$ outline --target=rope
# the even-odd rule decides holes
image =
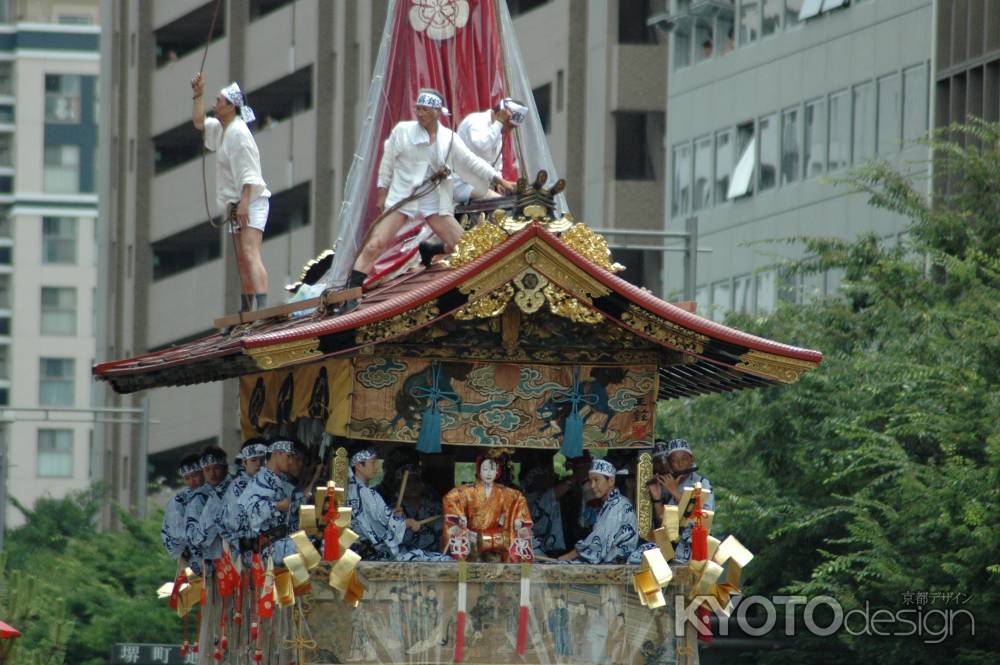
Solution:
[[[225,221],[215,224],[209,206],[207,186],[206,159],[206,150],[203,138],[201,142],[201,166],[203,186],[203,199],[206,215],[210,225],[214,228],[220,228]],[[221,4],[221,0],[216,0],[211,23],[206,39],[200,66],[198,70],[199,74],[203,74],[208,51],[216,23]],[[236,248],[234,236],[234,251]]]

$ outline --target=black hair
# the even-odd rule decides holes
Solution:
[[[241,446],[241,450],[245,449],[253,445],[260,445],[269,446],[269,442],[265,438],[261,437],[251,437],[243,442]]]
[[[185,466],[199,464],[201,455],[197,453],[189,453],[181,458],[178,464],[178,468]]]
[[[226,452],[222,448],[217,446],[209,445],[202,449],[200,456],[211,455],[221,457],[224,461],[228,461],[228,457]]]

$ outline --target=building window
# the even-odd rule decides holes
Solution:
[[[616,144],[615,177],[619,180],[655,180],[656,176],[653,161],[651,138],[656,134],[651,127],[651,113],[618,111],[614,113],[616,133]]]
[[[853,149],[852,154],[854,163],[860,163],[869,159],[875,154],[875,110],[873,85],[870,81],[853,87]]]
[[[753,121],[738,126],[736,131],[737,153],[740,155],[735,165],[727,194],[727,198],[731,199],[750,194],[753,190],[753,179],[756,151],[756,142]]]
[[[270,206],[268,228],[268,237],[272,239],[287,232],[309,225],[311,219],[310,214],[310,196],[311,181],[306,182],[273,195],[270,199]]]
[[[14,94],[13,65],[13,61],[0,61],[0,95],[11,96]]]
[[[9,337],[11,333],[11,320],[10,316],[0,316],[0,337]]]
[[[723,203],[727,198],[731,171],[734,165],[733,145],[731,138],[731,130],[724,130],[716,133],[715,150],[714,201]]]
[[[41,335],[75,336],[76,332],[77,293],[75,288],[47,287],[41,287]]]
[[[251,0],[249,10],[249,19],[253,21],[275,11],[283,6],[290,4],[294,0]]]
[[[673,148],[672,165],[671,212],[674,216],[688,214],[691,192],[690,184],[691,178],[691,143],[684,143]]]
[[[805,174],[808,179],[823,174],[826,157],[826,106],[824,98],[815,101],[806,103],[805,108],[804,128],[805,134],[803,146],[804,150],[803,160],[806,170]]]
[[[675,69],[683,68],[691,64],[692,26],[692,22],[687,13],[689,9],[689,2],[686,0],[678,0],[678,10],[681,16],[673,26],[671,33],[673,44],[673,56],[672,61]]]
[[[747,45],[757,40],[760,21],[759,4],[759,0],[741,0],[740,5],[740,45]]]
[[[731,285],[729,279],[712,284],[712,319],[718,321],[722,321],[731,310]]]
[[[15,107],[11,105],[0,105],[0,124],[13,124],[16,118]]]
[[[779,165],[780,143],[780,135],[778,125],[778,114],[774,113],[759,119],[759,153],[758,186],[760,192],[776,187],[777,179]]]
[[[715,34],[716,48],[718,55],[723,55],[733,50],[735,46],[735,27],[732,7],[731,6],[720,11],[716,18],[716,29]]]
[[[46,264],[75,264],[77,260],[77,228],[78,224],[76,218],[62,217],[44,217],[42,221],[43,230],[42,239],[42,262]]]
[[[878,80],[878,108],[877,135],[878,153],[885,155],[898,151],[900,147],[900,78],[898,74],[883,77]]]
[[[10,346],[5,344],[0,346],[0,379],[4,380],[8,380],[10,377],[9,365],[10,359]]]
[[[211,226],[209,222],[202,223],[151,244],[153,259],[153,281],[159,280],[219,258],[221,254],[221,236],[219,230]]]
[[[713,150],[712,137],[708,136],[700,139],[696,139],[694,145],[694,179],[693,210],[697,211],[711,206],[712,200],[712,166]]]
[[[784,0],[785,11],[784,14],[784,25],[786,30],[794,27],[799,24],[799,15],[804,0]]]
[[[80,148],[76,145],[47,145],[44,149],[44,163],[43,190],[48,193],[78,193],[80,189]]]
[[[13,166],[13,134],[4,133],[0,135],[0,167],[9,167]]]
[[[564,70],[560,69],[557,71],[556,92],[556,112],[562,112],[564,109],[565,81]]]
[[[6,246],[0,246],[0,265],[8,265],[8,266],[12,264],[12,247],[8,245]]]
[[[696,22],[695,27],[695,62],[701,62],[708,59],[712,56],[714,47],[713,30],[711,22],[700,17]]]
[[[507,7],[512,17],[514,17],[546,4],[550,0],[507,0]]]
[[[618,7],[618,42],[622,44],[656,44],[656,27],[645,25],[650,15],[650,0],[619,0]]]
[[[745,314],[753,314],[753,281],[750,275],[735,277],[733,281],[734,300],[733,307],[734,311]]]
[[[827,171],[832,172],[846,167],[850,160],[851,122],[850,101],[847,92],[841,92],[830,96],[829,103],[829,148],[827,164]]]
[[[206,39],[206,26],[212,25],[212,18],[216,8],[216,2],[205,2],[196,9],[161,27],[154,32],[156,67],[175,62],[189,53],[203,49]],[[213,33],[207,38],[211,42],[224,35],[226,10],[223,6],[215,23]]]
[[[0,309],[11,309],[11,275],[8,273],[0,273]]]
[[[0,238],[9,239],[12,237],[11,233],[10,208],[9,206],[0,206]]]
[[[783,112],[782,117],[781,146],[781,184],[785,185],[798,180],[800,171],[800,144],[798,114],[798,109],[788,109]]]
[[[763,0],[762,15],[762,35],[765,37],[775,34],[780,31],[783,9],[782,4],[782,0]]]
[[[755,302],[757,315],[767,314],[774,311],[777,301],[777,284],[775,271],[771,270],[759,273],[755,276],[756,290],[755,288],[756,298]]]
[[[64,407],[73,407],[75,403],[74,376],[75,360],[71,358],[40,358],[39,406]]]
[[[69,478],[73,477],[73,429],[38,429],[37,459],[37,473],[38,477]]]
[[[81,123],[81,99],[82,77],[78,75],[62,75],[46,74],[45,79],[45,123]]]
[[[10,406],[9,395],[9,388],[0,388],[0,406]]]
[[[552,97],[552,84],[546,84],[532,90],[533,97],[540,122],[544,133],[548,134],[550,130]]]
[[[911,141],[921,137],[927,132],[927,109],[928,105],[927,92],[928,87],[926,69],[924,64],[904,70],[903,75],[903,141]]]

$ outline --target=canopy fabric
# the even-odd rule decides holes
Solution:
[[[0,639],[8,639],[17,638],[21,636],[21,634],[18,630],[6,623],[0,620]]]

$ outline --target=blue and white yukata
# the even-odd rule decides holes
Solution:
[[[533,521],[532,529],[533,535],[533,547],[535,552],[549,555],[561,553],[565,550],[565,543],[560,505],[552,488],[548,488],[538,492],[524,493]]]
[[[194,556],[203,561],[204,575],[203,579],[205,598],[202,608],[202,619],[199,632],[200,648],[198,658],[199,665],[212,665],[215,641],[220,635],[220,621],[223,610],[223,602],[218,593],[218,586],[215,567],[212,562],[221,559],[223,551],[220,527],[223,508],[222,499],[230,481],[228,476],[215,486],[205,483],[195,492],[186,512],[186,529],[189,545]],[[229,624],[225,632],[229,632]]]
[[[685,565],[691,558],[691,537],[693,524],[686,524],[687,520],[686,516],[680,516],[680,522],[685,525],[680,530],[679,539],[675,546],[675,554],[672,562]],[[711,491],[711,484],[707,479],[696,472],[692,472],[681,484],[681,489],[693,487],[695,483],[701,483],[703,489]],[[630,556],[628,563],[633,564],[641,563],[642,552],[656,547],[655,543],[645,543]],[[709,493],[703,499],[702,509],[715,512],[715,500],[714,493]],[[677,505],[676,499],[667,492],[663,490],[664,506]],[[692,508],[694,503],[689,503],[688,509]]]
[[[248,564],[250,553],[242,553],[240,549],[239,538],[248,538],[249,534],[239,534],[237,529],[238,499],[246,490],[254,479],[241,467],[232,478],[223,497],[223,509],[221,530],[223,536],[230,545],[230,552],[235,557],[236,553],[245,554],[242,558],[244,564]]]
[[[617,563],[626,561],[638,544],[638,533],[636,513],[630,501],[614,488],[604,502],[599,510],[593,530],[589,535],[577,542],[574,548],[582,561],[591,564]]]
[[[161,540],[169,556],[176,560],[180,558],[188,548],[185,517],[187,505],[190,501],[194,491],[188,487],[184,487],[174,496],[166,506],[161,531]]]
[[[405,531],[401,546],[402,550],[407,551],[416,549],[428,551],[433,551],[441,547],[442,539],[442,520],[437,520],[423,525],[416,532],[409,530]],[[415,512],[411,511],[404,500],[402,505],[404,518],[410,518],[420,521],[437,515],[441,515],[442,507],[440,500],[435,500],[426,492],[421,495],[419,503]]]
[[[377,491],[357,481],[352,472],[348,488],[348,499],[352,512],[351,529],[359,535],[359,541],[364,541],[371,545],[377,554],[377,560],[418,561],[452,561],[451,557],[437,552],[406,548],[402,545],[407,531],[404,518],[393,514],[392,510]]]
[[[291,524],[292,510],[282,511],[277,510],[276,505],[287,498],[291,504],[290,486],[283,477],[269,468],[263,466],[238,500],[237,533],[248,535],[242,537],[255,538],[270,531],[283,527],[287,529],[286,535],[271,542],[268,551],[261,551],[262,560],[266,561],[268,557],[273,557],[274,565],[283,566],[284,557],[298,552],[289,536],[295,525]],[[297,526],[297,515],[295,521]]]
[[[222,558],[223,551],[222,540],[224,533],[223,515],[225,506],[224,498],[232,479],[227,477],[214,487],[207,483],[198,489],[206,496],[203,507],[197,520],[188,531],[190,542],[200,550],[203,559],[207,561],[214,561]]]

